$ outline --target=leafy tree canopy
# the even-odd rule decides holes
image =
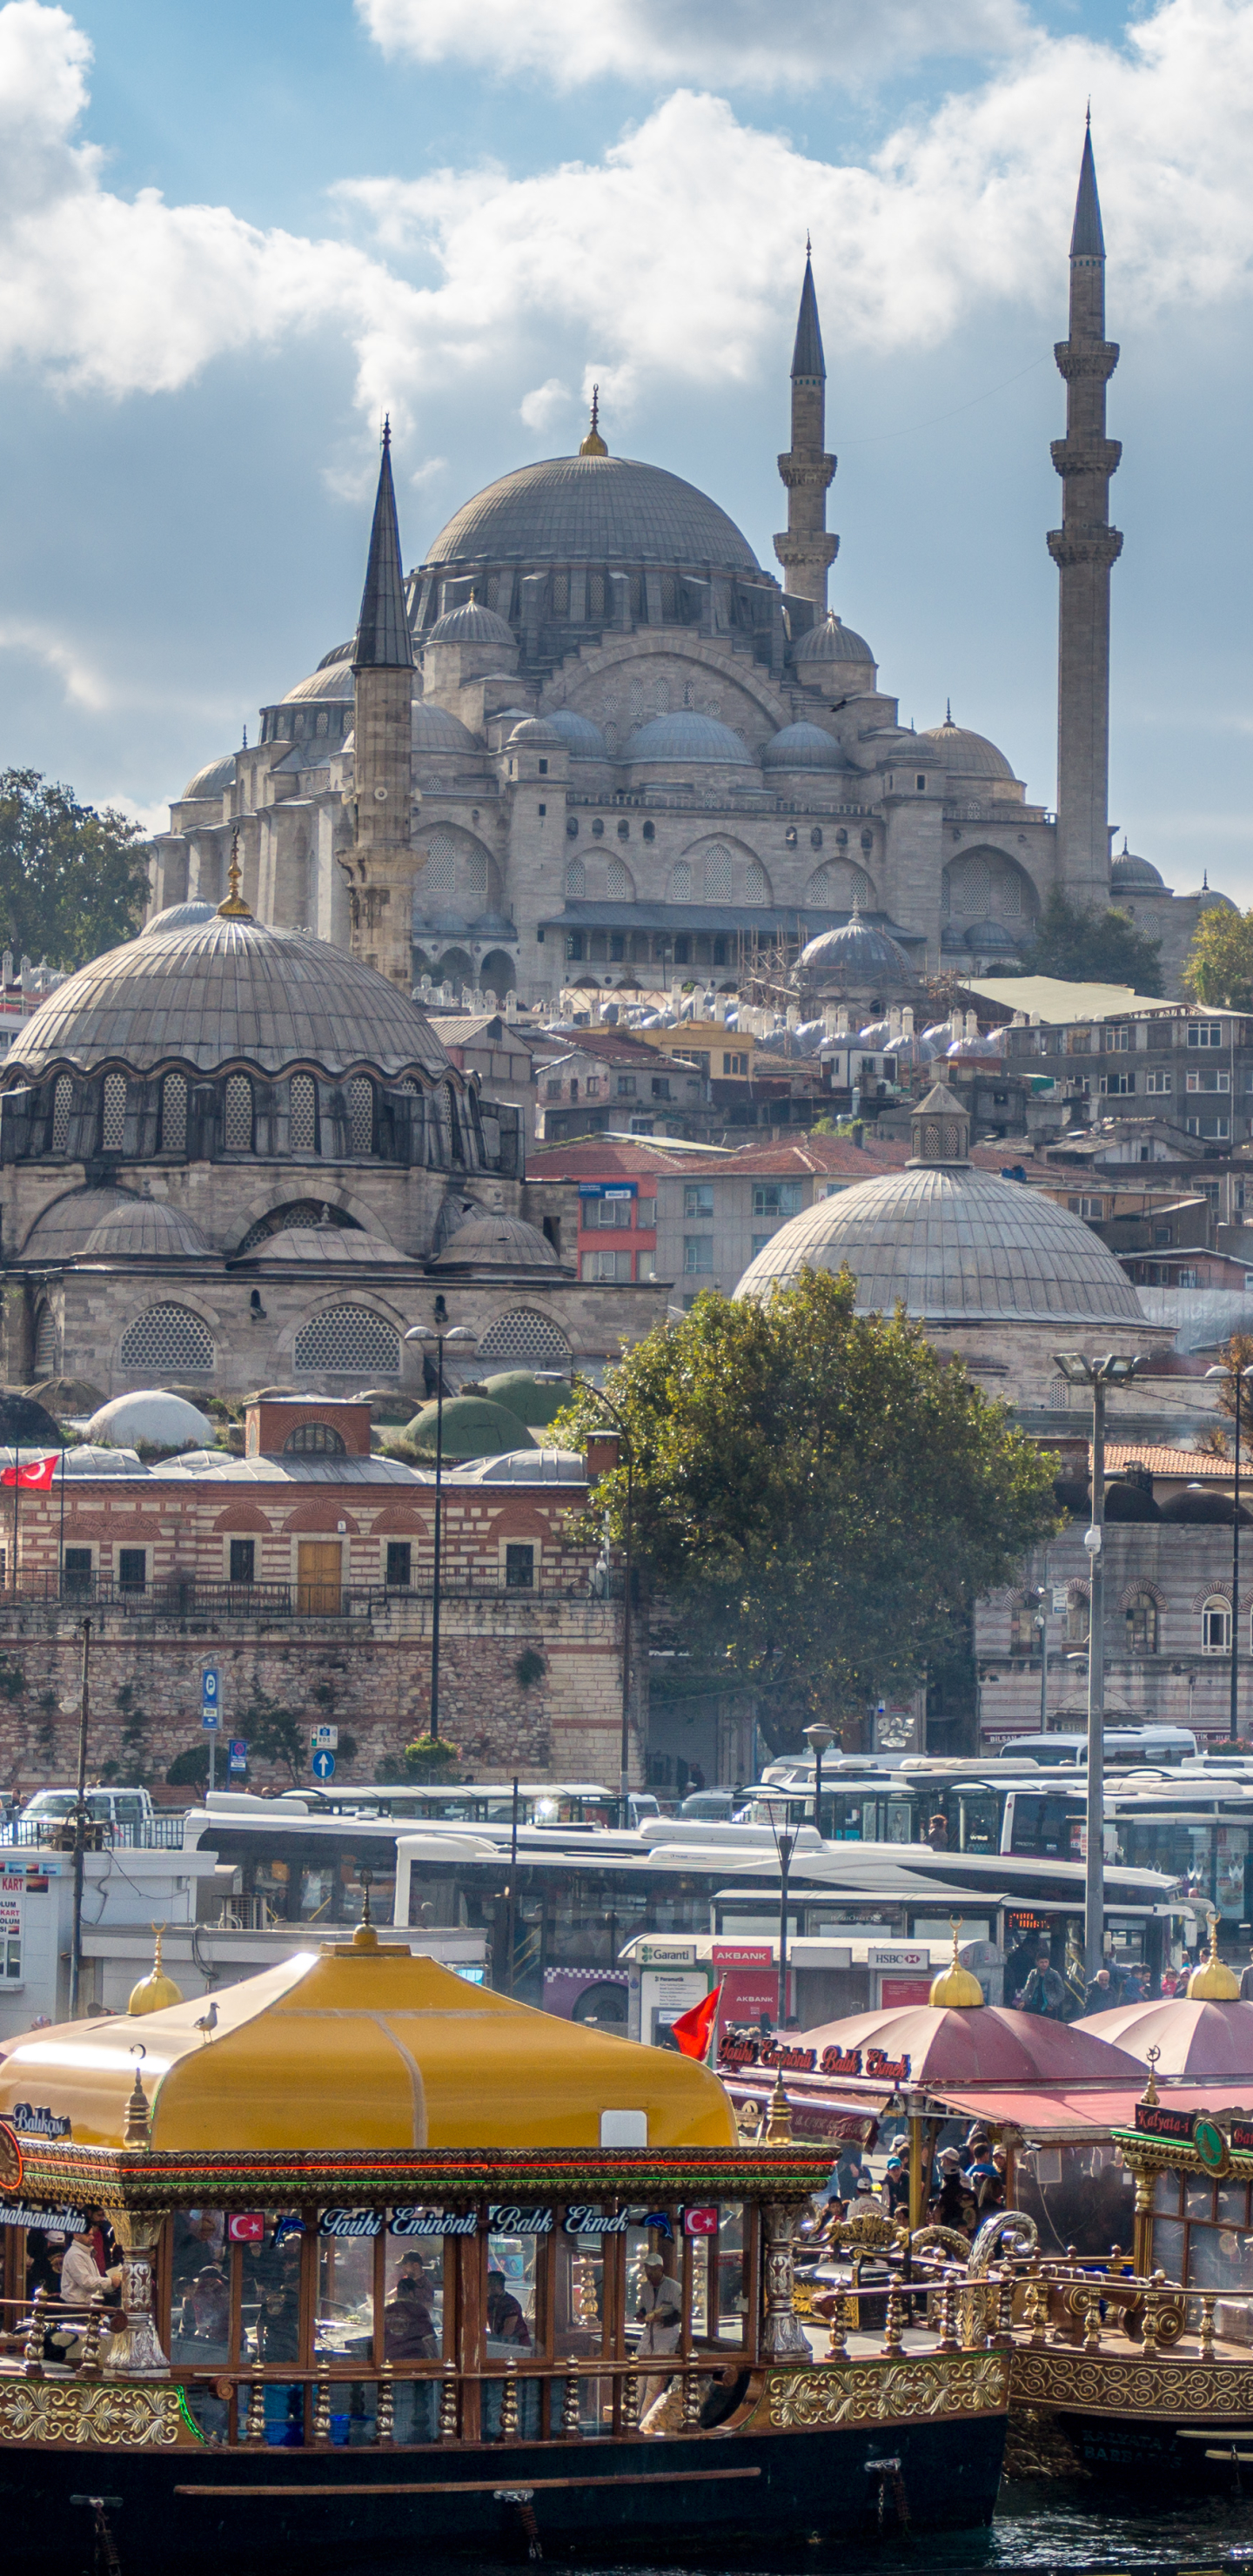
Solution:
[[[1022,972],[1076,981],[1096,981],[1125,984],[1146,996],[1162,994],[1160,943],[1145,936],[1122,910],[1076,907],[1056,888],[1048,896],[1039,917],[1033,942],[1021,957]]]
[[[140,829],[111,807],[99,812],[78,803],[69,787],[49,781],[33,770],[10,769],[0,772],[0,940],[16,953],[63,968],[76,966],[131,937],[139,927],[147,893],[147,864]]]
[[[1027,1549],[1058,1525],[1050,1486],[1057,1462],[1040,1452],[903,1318],[858,1317],[849,1271],[811,1274],[766,1305],[704,1293],[679,1324],[655,1328],[609,1375],[606,1388],[631,1440],[633,1560],[665,1597],[687,1652],[722,1682],[758,1691],[764,1722],[790,1732],[803,1711],[853,1731],[878,1697],[914,1688],[927,1665],[951,1646],[955,1625],[980,1593],[1009,1579]],[[599,1535],[605,1509],[619,1544],[625,1531],[626,1461],[598,1483],[585,1515],[588,1534]],[[550,1435],[568,1447],[609,1426],[595,1390],[580,1389]]]
[[[1242,913],[1233,908],[1214,906],[1201,914],[1183,973],[1184,990],[1206,1006],[1242,1010],[1253,1010],[1253,911]]]

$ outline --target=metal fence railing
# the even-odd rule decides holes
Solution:
[[[0,1584],[0,1614],[22,1601],[81,1613],[96,1608],[153,1620],[211,1619],[216,1621],[377,1620],[410,1608],[428,1607],[433,1597],[429,1581],[409,1586],[347,1586],[315,1581],[288,1583],[207,1583],[194,1576],[163,1577],[152,1583],[132,1584],[108,1575],[43,1570],[20,1573],[16,1586]],[[442,1602],[500,1602],[518,1605],[548,1602],[584,1603],[621,1598],[621,1578],[563,1584],[464,1581],[454,1576],[441,1582]]]

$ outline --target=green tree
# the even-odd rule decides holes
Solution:
[[[46,780],[34,770],[10,769],[0,772],[0,935],[13,952],[63,968],[78,965],[134,935],[141,919],[149,885],[141,830],[112,807],[100,812],[78,803],[70,787]]]
[[[857,1317],[851,1274],[811,1274],[764,1305],[706,1292],[679,1324],[656,1327],[609,1375],[606,1387],[632,1442],[633,1560],[664,1599],[692,1665],[757,1692],[762,1722],[777,1743],[814,1713],[854,1739],[876,1698],[915,1687],[928,1664],[950,1649],[956,1625],[983,1591],[1010,1578],[1027,1550],[1058,1524],[1050,1486],[1057,1463],[1039,1451],[903,1318]],[[599,1481],[582,1523],[585,1536],[599,1536],[605,1510],[620,1543],[626,1503],[626,1462]],[[555,1446],[581,1445],[606,1419],[593,1389],[580,1392],[550,1433]]]
[[[1253,1010],[1253,911],[1242,913],[1233,907],[1213,906],[1201,914],[1183,973],[1184,990],[1206,1006]]]
[[[294,1786],[301,1786],[307,1768],[309,1752],[308,1729],[298,1714],[262,1692],[257,1692],[244,1713],[241,1731],[248,1745],[249,1768],[258,1763],[271,1763],[288,1771]]]
[[[1079,981],[1097,981],[1124,984],[1145,995],[1156,996],[1163,992],[1159,942],[1148,939],[1122,910],[1076,907],[1056,888],[1048,896],[1038,920],[1033,941],[1021,958],[1022,972]]]

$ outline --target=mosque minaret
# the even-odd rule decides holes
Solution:
[[[1118,362],[1119,348],[1105,337],[1105,250],[1090,128],[1085,138],[1070,252],[1069,337],[1055,348],[1056,363],[1067,387],[1066,436],[1052,444],[1052,460],[1063,486],[1063,526],[1049,533],[1048,546],[1060,574],[1058,692],[1057,879],[1076,903],[1104,905],[1110,897],[1108,810],[1110,627],[1110,572],[1122,549],[1122,534],[1109,524],[1109,484],[1121,458],[1121,444],[1106,437],[1106,386]]]

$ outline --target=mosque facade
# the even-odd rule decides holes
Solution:
[[[246,896],[258,919],[350,947],[406,989],[426,977],[541,1002],[571,985],[619,987],[701,975],[731,987],[753,953],[843,927],[855,914],[893,938],[909,973],[994,970],[1026,945],[1052,888],[1081,904],[1123,903],[1161,949],[1169,989],[1211,892],[1176,896],[1146,859],[1111,856],[1108,811],[1109,579],[1123,540],[1109,522],[1109,485],[1121,451],[1105,434],[1105,394],[1119,351],[1104,335],[1105,254],[1090,134],[1085,143],[1070,254],[1070,331],[1055,353],[1067,390],[1066,434],[1051,451],[1063,490],[1062,526],[1047,537],[1059,574],[1058,811],[1033,800],[998,747],[950,717],[920,733],[902,725],[869,643],[826,604],[838,539],[825,522],[836,458],[826,449],[825,368],[814,276],[807,258],[791,374],[791,445],[778,461],[789,522],[774,542],[783,580],[766,570],[718,503],[667,470],[610,455],[596,417],[578,453],[510,472],[459,509],[406,577],[386,453],[366,583],[379,615],[261,713],[260,738],[193,776],[153,849],[151,909],[222,897],[237,834]]]

